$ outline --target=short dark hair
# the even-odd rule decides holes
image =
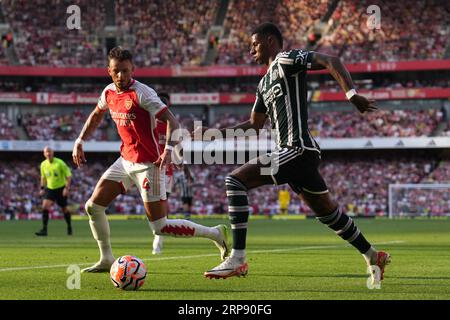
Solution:
[[[158,92],[158,97],[160,98],[162,102],[168,106],[170,103],[170,97],[168,93],[164,92],[160,92],[159,94]]]
[[[259,25],[253,30],[252,34],[271,35],[275,36],[279,43],[282,48],[283,46],[283,38],[281,32],[278,27],[275,24],[268,22]]]
[[[121,47],[122,46],[116,46],[109,51],[108,58],[108,63],[113,59],[118,59],[116,60],[121,61],[130,60],[131,63],[132,61],[132,55],[130,51]]]

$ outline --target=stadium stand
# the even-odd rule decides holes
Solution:
[[[249,1],[230,0],[218,42],[218,53],[214,64],[237,65],[255,64],[249,54],[249,34],[254,26],[263,21],[271,21],[280,25],[285,35],[286,45],[304,48],[308,47],[341,56],[346,62],[361,62],[374,60],[389,61],[420,59],[440,59],[444,57],[449,31],[446,21],[450,20],[449,1],[441,0],[423,0],[411,1],[406,4],[386,0],[368,1],[358,1],[354,0],[338,1],[324,0],[319,1],[307,0],[295,1],[291,0]],[[90,1],[84,0],[77,2],[83,17],[82,29],[68,31],[62,22],[67,19],[66,7],[70,5],[70,1],[40,0],[34,2],[5,0],[1,4],[5,19],[13,31],[15,48],[21,65],[82,66],[104,66],[106,53],[107,19],[116,22],[112,27],[117,31],[117,41],[122,40],[135,49],[136,65],[141,66],[201,65],[208,47],[207,36],[216,19],[221,1],[164,1],[122,0],[114,2],[113,17],[106,16],[105,2],[99,1],[92,5]],[[377,4],[382,10],[382,29],[369,30],[367,26],[368,12],[360,9]],[[308,38],[320,24],[317,45],[311,46]],[[4,54],[0,52],[0,66],[9,63]],[[49,20],[48,11],[53,14]],[[325,15],[331,13],[330,19]]]
[[[29,1],[23,1],[5,0],[0,3],[4,12],[6,20],[14,31],[14,45],[21,65],[32,66],[36,65],[67,66],[81,66],[85,67],[105,65],[106,49],[97,35],[102,33],[105,25],[105,10],[103,1],[92,2],[87,0],[76,1],[83,15],[81,30],[67,30],[65,22],[67,18],[66,8],[74,3],[70,1],[45,0]]]
[[[68,31],[62,22],[67,18],[66,7],[72,3],[67,0],[50,0],[24,1],[2,0],[0,4],[4,17],[3,23],[13,31],[13,46],[21,66],[83,67],[89,70],[95,67],[104,68],[108,46],[106,39],[112,31],[116,42],[132,48],[138,68],[164,68],[177,71],[200,70],[208,45],[208,35],[212,27],[219,27],[215,66],[255,66],[249,54],[249,31],[263,20],[279,24],[285,36],[286,47],[304,47],[341,56],[345,63],[370,61],[399,62],[406,60],[443,59],[448,42],[450,11],[448,0],[419,0],[406,3],[383,0],[370,1],[296,0],[245,1],[229,0],[222,26],[214,26],[223,1],[163,1],[123,0],[102,2],[77,1],[83,16],[82,29]],[[342,91],[335,81],[326,75],[310,74],[311,105],[310,110],[311,134],[322,139],[332,138],[401,137],[450,136],[450,107],[447,97],[431,98],[418,89],[449,89],[448,68],[439,72],[434,69],[417,71],[424,61],[420,61],[409,70],[366,70],[353,74],[358,89],[381,90],[411,89],[413,96],[400,100],[387,99],[379,112],[361,117],[346,101],[315,100],[314,93],[334,93]],[[30,76],[15,74],[0,78],[0,137],[2,147],[15,140],[37,141],[74,141],[103,88],[111,81],[105,76]],[[333,194],[343,205],[347,213],[364,216],[385,216],[388,211],[388,185],[394,183],[450,183],[450,163],[447,155],[416,149],[405,155],[402,150],[365,153],[355,150],[339,153],[324,152],[324,161],[321,170]],[[253,95],[260,76],[256,73],[234,77],[188,73],[185,77],[173,72],[171,77],[155,76],[141,79],[156,90],[172,93],[230,93],[231,101],[226,104],[217,103],[175,104],[172,109],[183,127],[191,131],[196,119],[211,127],[231,126],[248,118],[252,101],[240,102],[238,93]],[[0,215],[19,218],[37,218],[40,204],[37,166],[42,157],[39,151],[29,152],[30,159],[22,160],[17,152],[2,152],[0,167]],[[193,211],[200,214],[225,213],[227,209],[223,180],[235,166],[197,165],[191,167],[195,178]],[[116,157],[109,152],[90,155],[89,165],[75,171],[71,199],[75,211],[84,215],[83,207],[101,174]],[[278,195],[271,187],[264,187],[250,192],[252,214],[269,216],[278,213]],[[442,194],[424,195],[419,189],[404,195],[403,206],[411,212],[424,212],[424,197],[434,204],[433,213],[445,212],[449,206]],[[128,194],[120,197],[110,208],[110,213],[143,214],[144,210],[136,190],[132,189]],[[37,99],[38,94],[86,94],[90,102],[51,103]],[[367,31],[365,7],[374,3],[383,9],[381,30]],[[107,117],[93,137],[93,141],[117,141],[113,122]],[[311,213],[304,203],[291,194],[290,214]],[[176,213],[181,206],[179,191],[175,190],[170,203],[172,213]],[[0,52],[0,66],[9,66],[11,62],[6,55],[3,40]],[[319,26],[320,34],[313,44],[308,37]],[[66,150],[63,156],[71,158]]]
[[[60,115],[40,113],[36,114],[26,113],[23,116],[23,126],[31,141],[32,140],[72,140],[76,139],[88,115],[78,110],[70,114],[66,114]],[[91,138],[91,140],[103,141],[108,140],[107,129],[111,124],[110,118],[108,116],[100,125]]]
[[[136,65],[141,66],[182,65],[197,65],[201,63],[206,50],[205,40],[207,31],[215,18],[220,1],[216,0],[210,1],[195,0],[169,1],[156,1],[152,3],[142,0],[122,1],[116,2],[116,16],[121,18],[116,19],[118,28],[123,32],[133,34],[135,38],[134,52]],[[135,8],[142,8],[136,11]]]
[[[411,110],[382,110],[376,113],[370,114],[364,116],[356,112],[317,112],[311,113],[310,121],[311,123],[310,129],[313,136],[335,138],[368,137],[410,137],[431,136],[436,127],[443,119],[442,111],[430,109],[417,111]]]
[[[431,158],[423,153],[417,155],[412,152],[405,154],[378,152],[364,156],[354,152],[326,156],[320,169],[334,197],[342,203],[345,211],[361,216],[386,216],[388,211],[388,185],[394,183],[415,183],[436,181],[443,182],[450,182],[450,162],[446,160],[438,161],[439,156]],[[0,191],[0,212],[11,212],[30,214],[39,212],[39,184],[38,156],[35,162],[27,161],[0,162],[0,178],[3,182]],[[227,201],[224,190],[224,178],[236,167],[228,165],[194,165],[190,167],[194,177],[194,197],[193,211],[198,214],[206,215],[216,213],[225,213],[227,209]],[[74,209],[84,215],[84,201],[90,196],[97,180],[114,158],[110,155],[102,159],[97,156],[82,168],[73,170],[73,184],[70,198]],[[267,186],[249,192],[250,205],[255,215],[273,215],[279,212],[278,196],[273,187]],[[110,208],[111,212],[127,214],[143,214],[144,210],[140,203],[140,199],[136,189],[132,188],[126,195],[120,196]],[[297,214],[301,212],[312,215],[311,211],[291,192],[290,214]],[[171,214],[177,213],[182,206],[179,190],[175,187],[170,200]],[[352,172],[343,177],[342,172]],[[368,161],[371,156],[376,160]],[[438,209],[444,211],[446,207]],[[31,193],[32,197],[26,196]],[[443,206],[448,204],[437,204]]]
[[[413,1],[406,3],[383,0],[371,1],[340,1],[330,20],[332,27],[319,41],[318,50],[341,56],[346,61],[360,62],[373,60],[390,61],[420,59],[438,59],[443,58],[449,31],[446,23],[450,18],[449,1],[431,0]],[[367,21],[368,14],[360,9],[369,7],[371,5],[376,5],[382,9],[382,29],[368,30]]]

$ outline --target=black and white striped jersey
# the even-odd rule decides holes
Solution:
[[[175,171],[174,174],[174,179],[175,185],[177,185],[179,189],[181,197],[188,198],[194,197],[193,196],[192,183],[189,182],[184,173],[185,172],[179,171]]]
[[[270,65],[266,73],[259,83],[256,94],[256,100],[252,110],[253,112],[264,113],[270,118],[272,127],[276,134],[276,144],[278,148],[287,147],[297,147],[316,151],[320,153],[320,147],[309,132],[308,125],[306,72],[311,67],[312,51],[295,50],[284,52],[280,52],[275,59]]]

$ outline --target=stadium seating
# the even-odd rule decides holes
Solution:
[[[406,4],[386,0],[370,1],[339,1],[318,44],[317,50],[341,56],[347,62],[361,62],[374,60],[389,61],[420,59],[439,59],[443,57],[449,32],[446,23],[450,18],[447,0],[420,0]],[[125,41],[126,45],[133,47],[137,66],[201,65],[208,46],[206,38],[209,29],[215,21],[221,1],[168,1],[120,0],[115,3],[113,20],[118,30],[118,41]],[[5,0],[0,2],[6,19],[14,32],[14,45],[21,65],[84,66],[104,66],[106,54],[105,41],[100,35],[104,32],[107,20],[105,2],[77,1],[82,13],[82,30],[68,30],[63,22],[67,19],[66,7],[70,4],[55,0],[21,1]],[[215,63],[229,65],[244,65],[255,64],[249,54],[250,32],[258,24],[267,20],[278,24],[284,33],[286,47],[306,47],[306,40],[313,27],[323,18],[333,1],[293,0],[249,1],[230,0],[223,25],[224,33],[218,41],[218,54]],[[374,4],[382,8],[381,29],[369,30],[367,26],[368,15],[364,9]],[[0,53],[0,66],[8,63],[4,54]],[[52,12],[50,20],[47,12]]]
[[[347,213],[364,216],[387,216],[388,196],[388,184],[407,183],[450,182],[450,164],[448,160],[439,162],[438,158],[420,155],[416,156],[401,156],[395,155],[385,156],[380,151],[371,162],[365,157],[355,154],[351,156],[336,156],[323,160],[320,170],[334,198],[338,200]],[[39,160],[34,163],[16,160],[12,163],[0,161],[0,178],[3,182],[0,187],[0,212],[8,211],[32,213],[39,212],[40,199],[38,195],[39,189],[36,181],[39,181]],[[225,165],[194,165],[190,167],[194,177],[194,193],[193,212],[200,214],[224,213],[227,209],[227,200],[225,194],[224,179],[237,166]],[[70,199],[79,213],[83,214],[84,202],[89,198],[98,179],[110,164],[115,160],[110,155],[107,159],[90,159],[89,165],[73,170],[73,180]],[[278,192],[280,187],[266,186],[249,191],[251,212],[256,215],[272,215],[278,213]],[[142,202],[134,186],[127,194],[118,198],[110,208],[110,212],[128,214],[144,214],[144,208],[138,204]],[[312,215],[310,209],[291,192],[290,213],[305,213]],[[180,191],[176,186],[170,200],[171,213],[179,213],[181,206]],[[445,210],[447,203],[437,203]],[[24,198],[24,194],[31,195]]]
[[[215,18],[219,4],[219,0],[209,1],[196,0],[168,1],[157,1],[151,2],[140,0],[122,1],[116,3],[116,16],[121,18],[116,19],[117,26],[122,32],[134,34],[136,40],[133,52],[135,57],[135,61],[138,66],[184,65],[196,65],[200,64],[206,51],[206,33]]]
[[[15,127],[13,123],[9,120],[7,116],[4,112],[0,112],[0,140],[13,140],[17,139],[18,136],[15,130]]]
[[[417,1],[405,3],[385,0],[373,1],[366,0],[364,1],[339,1],[338,5],[331,18],[333,25],[331,29],[319,42],[319,46],[317,50],[340,56],[347,62],[362,62],[374,60],[383,61],[411,60],[416,59],[439,59],[443,57],[448,35],[448,29],[446,23],[450,18],[447,1],[434,0],[430,1]],[[367,8],[371,5],[378,5],[382,12],[381,23],[381,29],[368,30],[367,24],[368,14],[360,8]]]
[[[80,111],[76,111],[71,114],[61,115],[42,113],[37,114],[25,113],[23,116],[23,126],[28,135],[31,140],[75,140],[81,131],[83,125],[88,116]],[[100,141],[104,140],[108,140],[107,129],[111,124],[108,115],[105,120],[103,120],[99,127],[94,133],[91,139]]]
[[[68,30],[65,21],[69,17],[66,12],[67,7],[73,3],[63,3],[57,0],[18,1],[10,0],[0,2],[6,18],[14,32],[15,36],[14,40],[15,48],[20,64],[30,66],[38,65],[65,66],[81,66],[85,67],[105,65],[106,57],[105,48],[96,35],[103,31],[105,24],[105,10],[103,1],[95,2],[85,0],[77,1],[82,17],[80,30]]]
[[[362,115],[355,111],[351,112],[340,112],[336,111],[330,112],[316,112],[310,113],[310,129],[313,136],[333,138],[366,137],[411,137],[430,136],[441,121],[443,116],[442,111],[431,109],[418,111],[410,110],[384,110],[373,113]]]

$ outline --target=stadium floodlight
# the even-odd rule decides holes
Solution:
[[[450,183],[423,183],[421,184],[389,184],[388,202],[390,219],[398,217],[412,217],[423,216],[427,217],[446,216],[450,216]]]

